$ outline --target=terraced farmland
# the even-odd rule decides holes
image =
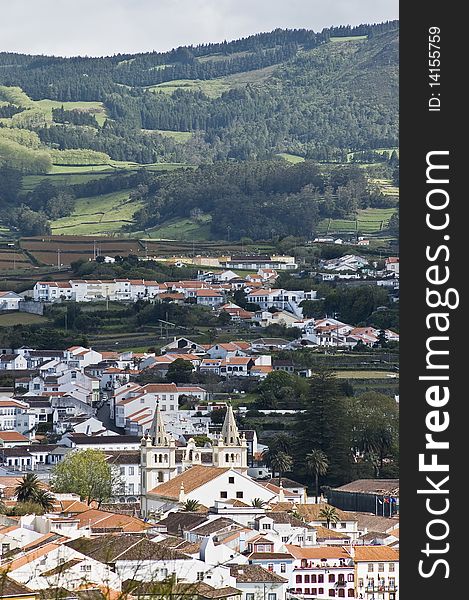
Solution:
[[[350,233],[373,234],[379,233],[386,229],[390,219],[396,210],[395,208],[377,209],[375,207],[357,211],[356,219],[327,219],[322,221],[318,226],[317,233],[324,234],[339,234]]]

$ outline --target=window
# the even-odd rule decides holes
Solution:
[[[125,475],[125,467],[120,467],[120,475],[126,476]]]
[[[271,528],[271,524],[269,523],[264,523],[262,526],[263,529],[266,530],[270,530]]]
[[[85,571],[90,572],[92,567],[90,566],[92,565],[86,564],[85,565],[81,565],[81,571]]]
[[[286,565],[285,563],[281,563],[280,567],[280,571],[281,573],[285,573],[286,571]]]
[[[233,484],[235,483],[235,478],[231,476],[228,479],[228,483]]]
[[[237,491],[236,494],[236,498],[243,498],[243,492],[241,491]]]
[[[288,536],[284,536],[283,538],[282,536],[282,542],[286,543],[287,541],[288,543],[289,538]]]
[[[134,467],[129,467],[129,473],[130,477],[132,475],[134,475]]]
[[[395,570],[395,563],[389,563],[389,572],[394,572]]]
[[[323,574],[319,574],[318,577],[318,583],[323,583],[324,581],[324,576]]]
[[[335,590],[333,589],[329,589],[329,597],[335,597]]]
[[[342,529],[346,529],[346,523],[341,523],[340,526]]]
[[[318,588],[318,594],[320,595],[324,594],[324,588]]]
[[[317,588],[311,588],[311,595],[313,595],[313,596],[317,594]]]
[[[254,600],[254,593],[246,593],[245,598],[245,600]]]
[[[355,589],[352,588],[348,589],[348,597],[352,597],[353,599],[354,595],[354,590]]]
[[[227,499],[226,498],[228,497],[228,493],[225,491],[221,491],[220,493],[220,497],[223,498]]]
[[[358,581],[358,585],[359,587],[363,587],[364,583],[362,578],[359,578]]]
[[[316,583],[317,579],[316,574],[312,574],[314,575],[311,575],[311,583]]]
[[[347,577],[347,581],[349,582],[353,582],[354,580],[354,574],[348,574]]]
[[[310,583],[310,577],[309,575],[305,575],[304,578],[304,583]]]
[[[311,594],[310,593],[310,589],[309,588],[305,588],[304,590],[304,594],[307,595]]]
[[[372,563],[368,563],[368,571],[369,573],[374,571],[374,564]]]
[[[393,589],[395,586],[395,579],[394,577],[390,577],[389,580],[389,588]]]
[[[345,589],[342,588],[338,590],[338,596],[341,597],[345,597]]]
[[[268,596],[268,600],[276,600],[277,598],[277,594],[275,593],[269,593]]]
[[[335,575],[333,574],[329,574],[328,579],[329,583],[334,583],[335,581]]]
[[[274,565],[271,563],[270,563],[267,565],[267,569],[269,572],[273,572],[274,570]]]
[[[296,575],[296,583],[302,583],[302,575]]]
[[[384,563],[378,563],[378,572],[384,572]]]
[[[203,581],[204,577],[204,572],[197,572],[197,581]]]

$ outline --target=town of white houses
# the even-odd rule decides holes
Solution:
[[[68,58],[0,51],[0,600],[324,600],[328,599],[399,600],[399,278],[398,21],[369,24],[342,25],[320,29],[279,29],[236,39],[133,54]],[[208,0],[216,12],[225,4]]]

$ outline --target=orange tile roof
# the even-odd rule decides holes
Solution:
[[[339,546],[304,547],[300,547],[286,544],[285,547],[287,551],[297,559],[317,559],[319,560],[323,558],[328,559],[340,558],[349,559],[350,555],[343,547]]]
[[[353,558],[355,562],[370,562],[377,561],[381,562],[388,561],[399,561],[399,552],[396,550],[387,546],[354,546],[354,554]]]
[[[222,474],[230,470],[229,468],[224,468],[196,465],[194,465],[184,472],[170,480],[157,486],[148,493],[173,499],[178,499],[182,483],[184,485],[184,492],[187,494],[218,477]]]
[[[17,559],[10,562],[4,565],[9,572],[15,571],[23,566],[32,562],[43,556],[49,554],[61,546],[55,543],[49,543],[22,556]]]
[[[0,431],[0,439],[1,439],[6,442],[20,442],[29,441],[29,439],[20,433],[15,431]]]

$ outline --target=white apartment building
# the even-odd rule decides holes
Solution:
[[[35,301],[56,302],[62,300],[72,300],[79,302],[102,301],[106,300],[123,301],[135,301],[141,298],[146,299],[155,298],[166,286],[161,286],[156,281],[120,279],[111,280],[70,280],[66,282],[49,282],[41,281],[36,283],[33,289]]]
[[[16,431],[31,438],[33,434],[31,431],[35,423],[35,415],[29,411],[29,405],[25,402],[16,399],[5,397],[0,397],[0,430],[5,431]]]
[[[252,303],[259,305],[262,310],[266,310],[270,308],[275,308],[287,311],[298,317],[302,317],[302,310],[299,305],[304,300],[317,300],[317,291],[311,291],[307,292],[301,290],[295,291],[280,289],[257,289],[247,293],[247,300]]]
[[[355,564],[356,596],[359,600],[399,600],[399,555],[398,551],[387,546],[357,546],[352,547],[349,551]]]

